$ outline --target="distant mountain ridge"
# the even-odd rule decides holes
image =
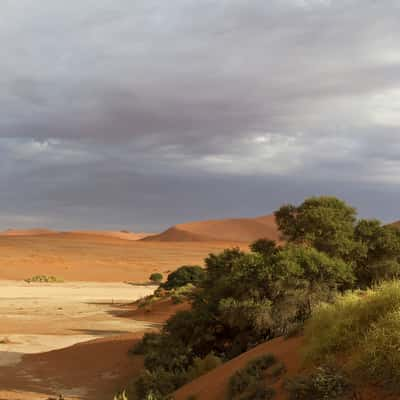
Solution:
[[[191,222],[176,225],[157,235],[154,235],[141,239],[147,241],[176,241],[180,242],[191,241],[220,241],[243,242],[248,242],[263,238],[279,241],[280,235],[274,215],[268,215],[252,218],[233,218]]]

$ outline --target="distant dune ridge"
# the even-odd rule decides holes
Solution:
[[[185,223],[176,225],[159,234],[144,238],[145,241],[177,241],[181,242],[190,241],[223,241],[250,242],[262,238],[266,238],[278,241],[280,240],[280,234],[273,214],[254,218],[238,218],[215,220],[201,221]]]
[[[3,232],[0,232],[0,236],[30,236],[57,235],[80,236],[84,235],[89,236],[97,236],[113,238],[125,240],[139,240],[151,235],[153,234],[148,233],[138,233],[126,231],[99,231],[93,230],[71,231],[66,232],[56,231],[48,229],[42,228],[34,228],[30,229],[26,229],[22,230],[14,229],[9,229]]]
[[[56,234],[59,232],[44,228],[33,228],[31,229],[20,230],[16,229],[9,229],[3,232],[0,232],[1,237],[2,236],[30,236],[45,235],[49,235]]]

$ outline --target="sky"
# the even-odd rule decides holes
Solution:
[[[137,231],[157,231],[177,223],[191,220],[268,214],[284,203],[298,203],[308,196],[325,194],[339,196],[357,207],[361,217],[376,217],[388,222],[400,218],[400,2],[395,0],[176,0],[2,0],[0,23],[0,229],[44,226],[59,229],[127,229]]]

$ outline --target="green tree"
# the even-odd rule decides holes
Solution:
[[[258,253],[266,257],[268,257],[272,256],[276,254],[278,249],[275,241],[265,238],[261,238],[250,244],[250,248],[252,252]]]
[[[162,285],[163,288],[169,290],[180,287],[184,286],[190,283],[194,285],[198,285],[203,279],[205,275],[204,269],[199,266],[182,266],[175,271],[168,275],[167,281]]]
[[[301,205],[297,207],[293,205],[285,205],[275,212],[277,223],[286,240],[291,242],[308,244],[334,257],[349,258],[354,250],[354,229],[356,221],[356,210],[341,200],[334,197],[324,197],[312,197],[305,200]]]
[[[400,266],[399,262],[400,256],[400,231],[392,226],[383,226],[379,220],[360,220],[355,229],[355,239],[360,245],[360,251],[356,259],[355,273],[360,286],[367,287],[386,279],[400,276]]]
[[[161,282],[163,278],[163,275],[160,273],[152,273],[149,278],[151,282],[157,283],[157,284]]]

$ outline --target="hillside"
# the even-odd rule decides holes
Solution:
[[[185,385],[174,393],[174,400],[185,400],[193,396],[198,400],[216,400],[225,399],[227,396],[229,378],[237,371],[242,368],[251,360],[260,356],[271,353],[275,355],[279,361],[283,362],[287,370],[287,375],[292,375],[297,373],[300,367],[300,360],[299,351],[301,347],[302,338],[293,338],[286,340],[282,338],[278,338],[262,344],[247,352],[240,355],[208,373]],[[283,380],[281,379],[275,386],[277,393],[276,400],[286,399],[281,388]]]
[[[273,215],[269,215],[253,218],[239,218],[215,220],[201,221],[185,223],[176,225],[170,228],[158,235],[155,235],[142,239],[146,241],[176,241],[180,242],[191,241],[225,241],[250,242],[262,238],[266,238],[278,241],[280,240],[280,235]]]
[[[399,229],[400,229],[400,220],[395,222],[394,222],[391,224],[390,225],[395,227]]]

